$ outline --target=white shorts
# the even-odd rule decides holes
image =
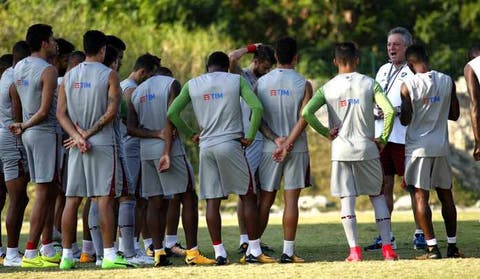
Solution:
[[[381,193],[383,177],[380,161],[377,157],[377,159],[362,161],[332,161],[331,178],[331,196],[340,197],[367,195],[375,196]]]
[[[451,165],[448,156],[434,157],[416,157],[406,156],[406,161],[405,174],[404,178],[406,183],[409,188],[413,187],[428,190],[435,188],[450,189],[452,184],[452,176]]]

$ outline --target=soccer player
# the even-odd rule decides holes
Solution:
[[[120,97],[120,88],[117,73],[102,64],[105,55],[106,37],[101,31],[89,30],[83,35],[83,41],[86,60],[67,73],[60,88],[57,112],[57,118],[64,129],[74,141],[69,152],[68,167],[68,178],[66,195],[67,199],[62,219],[62,228],[63,236],[62,243],[63,249],[62,260],[60,264],[60,269],[70,269],[74,267],[73,255],[71,247],[77,223],[77,211],[83,197],[95,197],[98,203],[100,224],[104,251],[104,257],[102,263],[102,268],[120,268],[133,267],[122,256],[117,255],[113,245],[114,239],[114,217],[113,206],[114,196],[119,195],[115,179],[118,166],[118,158],[116,154],[113,121],[117,114]]]
[[[379,152],[386,143],[393,125],[394,111],[380,86],[375,80],[356,72],[359,61],[358,51],[355,45],[347,42],[338,44],[335,48],[334,64],[338,67],[338,75],[329,81],[317,91],[311,101],[307,104],[302,113],[306,122],[319,133],[331,140],[332,167],[331,176],[331,191],[333,196],[340,197],[342,222],[350,249],[350,253],[346,261],[362,261],[361,249],[358,244],[355,204],[356,196],[363,195],[369,195],[375,212],[376,223],[382,237],[382,253],[385,260],[396,260],[397,256],[392,247],[389,236],[390,228],[390,216],[382,190],[382,174],[379,156]],[[374,139],[375,125],[373,111],[375,103],[382,109],[384,117],[383,131],[380,137]],[[314,114],[321,106],[327,105],[329,124],[329,128],[323,126]],[[289,139],[283,144],[290,144]]]
[[[13,62],[13,55],[11,54],[5,54],[1,56],[0,57],[0,75],[2,75],[4,71],[11,67]]]
[[[302,132],[298,139],[292,143],[291,153],[281,163],[273,161],[272,154],[283,140],[288,136],[301,117],[300,112],[310,99],[312,95],[312,86],[305,78],[295,71],[295,66],[298,60],[297,51],[297,43],[293,38],[285,37],[278,40],[275,47],[275,56],[278,62],[277,68],[273,70],[259,79],[256,86],[256,92],[264,107],[261,130],[265,138],[262,158],[259,168],[259,177],[261,190],[259,207],[260,223],[260,236],[264,232],[267,226],[271,207],[274,201],[282,179],[284,176],[284,197],[285,207],[283,215],[283,230],[284,236],[283,253],[280,259],[280,263],[303,263],[304,259],[294,254],[294,249],[298,220],[298,200],[301,189],[310,186],[309,178],[310,174],[308,147],[306,133]]]
[[[207,63],[207,73],[192,79],[185,84],[180,94],[174,101],[168,111],[168,117],[178,130],[200,146],[200,199],[206,199],[206,215],[207,225],[215,252],[216,265],[224,265],[228,263],[227,254],[222,242],[220,207],[222,198],[234,193],[239,195],[244,204],[244,211],[252,262],[256,262],[260,258],[269,258],[261,252],[258,230],[258,214],[255,195],[254,182],[244,155],[243,146],[248,146],[253,141],[261,121],[262,106],[245,79],[239,75],[227,73],[229,66],[229,58],[224,52],[214,52],[209,57]],[[180,113],[191,102],[201,130],[200,134],[194,132],[180,117]],[[250,128],[248,133],[244,136],[241,118],[240,95],[252,109]]]
[[[21,267],[46,267],[57,266],[60,256],[54,249],[52,239],[53,220],[56,192],[55,180],[57,176],[57,151],[60,147],[57,135],[58,124],[55,115],[55,107],[54,102],[56,98],[57,74],[55,67],[48,63],[47,59],[56,54],[57,46],[53,37],[52,26],[37,23],[28,28],[26,39],[31,51],[31,55],[18,62],[14,69],[15,94],[20,98],[23,117],[23,121],[14,123],[9,126],[10,131],[16,135],[21,136],[26,152],[31,180],[36,184],[36,198],[30,219],[30,230]],[[37,248],[40,237],[44,228],[50,233],[43,233],[42,237],[43,247],[43,256],[37,255]]]
[[[17,62],[30,55],[29,45],[24,41],[19,41],[13,47],[13,65],[4,72],[0,81],[0,160],[3,166],[2,171],[4,173],[9,199],[9,205],[6,218],[7,238],[7,242],[6,254],[3,260],[3,266],[20,266],[22,262],[22,258],[18,251],[18,243],[24,215],[25,208],[29,200],[27,194],[26,189],[29,179],[27,162],[25,156],[25,150],[20,138],[11,134],[9,130],[9,125],[13,123],[22,121],[22,116],[21,111],[12,111],[12,103],[18,103],[19,99],[12,99],[10,93],[10,89],[14,87],[13,68]]]
[[[118,37],[114,35],[107,35],[107,46],[110,46],[116,49],[118,53],[118,60],[117,71],[120,71],[122,64],[124,53],[126,49],[126,45],[125,42]]]
[[[474,149],[473,156],[476,161],[480,161],[480,111],[479,113],[480,104],[480,44],[474,44],[469,51],[469,58],[470,60],[467,64],[464,69],[464,75],[466,80],[468,93],[470,97],[470,110],[471,120],[475,141],[475,145]]]
[[[405,139],[406,127],[400,124],[399,117],[401,100],[400,95],[400,89],[402,82],[413,74],[406,64],[405,55],[406,48],[413,43],[412,36],[408,30],[402,27],[396,27],[389,31],[387,41],[387,50],[389,62],[380,67],[375,79],[379,83],[390,102],[394,106],[395,112],[394,123],[392,131],[388,139],[388,143],[380,153],[380,159],[382,166],[384,176],[383,181],[383,191],[391,216],[393,209],[393,198],[394,176],[397,175],[403,178],[404,170],[405,148]],[[383,112],[378,106],[374,108],[375,118],[375,136],[379,137],[383,130]],[[423,233],[417,225],[413,238],[414,249],[422,249],[426,246]],[[382,240],[379,234],[374,240],[373,244],[364,248],[365,251],[381,249],[382,245]],[[392,246],[396,250],[396,242],[392,231],[390,236],[391,240]],[[402,181],[402,187],[405,187],[403,180]]]
[[[258,44],[251,44],[229,53],[230,66],[229,72],[242,75],[247,80],[253,89],[259,78],[270,71],[270,70],[276,62],[273,49],[269,46],[256,43]],[[260,164],[263,147],[263,138],[260,132],[257,132],[254,140],[251,145],[246,148],[246,157],[252,174],[258,179],[257,172]],[[248,237],[245,225],[245,219],[243,205],[239,198],[237,205],[237,214],[240,232],[239,249],[240,253],[245,254],[248,247]],[[244,133],[248,132],[251,111],[244,101],[241,99],[242,118],[244,129]],[[248,67],[242,69],[239,64],[239,60],[247,53],[253,54],[252,60]],[[261,245],[263,250],[273,251],[272,249],[265,245]],[[257,203],[261,200],[257,198]]]
[[[423,46],[413,45],[406,50],[406,57],[408,65],[415,75],[403,83],[401,89],[402,102],[400,120],[403,125],[408,125],[405,142],[406,165],[405,170],[405,181],[409,189],[414,195],[414,215],[425,235],[427,246],[426,253],[416,259],[441,259],[441,254],[434,233],[430,207],[428,206],[430,189],[435,189],[442,206],[442,214],[446,228],[448,245],[447,257],[463,257],[456,245],[456,234],[457,216],[456,209],[452,194],[452,179],[451,166],[449,161],[448,120],[457,120],[460,113],[459,103],[456,94],[455,85],[449,76],[429,68],[428,57]]]

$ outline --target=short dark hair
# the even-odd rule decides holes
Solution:
[[[42,42],[48,42],[50,38],[53,34],[52,28],[50,25],[42,24],[34,24],[29,27],[27,31],[26,37],[26,41],[28,44],[32,53],[40,50],[42,45]]]
[[[148,53],[147,53],[138,57],[135,63],[133,70],[136,71],[143,68],[144,69],[148,72],[153,72],[156,68],[160,66],[159,62],[156,57]]]
[[[107,46],[106,48],[105,57],[103,63],[105,65],[108,67],[110,67],[114,61],[115,62],[118,58],[118,56],[119,54],[117,49],[111,46]]]
[[[82,62],[85,61],[86,57],[85,53],[81,51],[75,51],[71,53],[68,60],[68,65],[69,67],[73,67],[74,63],[76,63],[76,61]]]
[[[268,45],[259,45],[256,49],[256,50],[253,57],[255,59],[257,59],[262,62],[265,61],[269,61],[272,65],[276,63],[275,53],[274,48]]]
[[[5,54],[1,56],[0,57],[0,67],[4,68],[8,68],[12,66],[13,64],[13,55],[11,54]]]
[[[88,30],[83,36],[83,43],[85,54],[88,56],[92,56],[98,54],[103,47],[106,46],[106,37],[104,33],[100,31],[96,30]]]
[[[477,57],[478,56],[480,56],[480,42],[475,42],[477,43],[472,44],[468,52],[468,58],[471,60]]]
[[[412,60],[416,62],[423,62],[428,63],[429,59],[425,49],[422,45],[415,44],[408,47],[405,54],[406,60],[408,61]]]
[[[126,45],[123,40],[122,40],[118,37],[114,35],[107,35],[107,45],[109,45],[115,48],[119,51],[125,51],[126,49]]]
[[[72,53],[75,49],[75,46],[70,42],[62,38],[56,38],[55,40],[57,44],[58,48],[58,55],[60,56]]]
[[[160,66],[160,67],[157,68],[156,73],[156,74],[160,75],[165,76],[173,77],[173,73],[169,68]]]
[[[13,56],[13,62],[15,63],[21,60],[26,57],[27,57],[31,54],[29,46],[26,41],[24,41],[23,40],[15,43],[12,50]]]
[[[297,53],[297,45],[296,40],[290,37],[283,37],[276,41],[276,53],[278,61],[281,64],[288,64],[292,62],[294,57]]]
[[[352,62],[359,57],[359,53],[358,49],[354,43],[352,42],[340,42],[342,43],[337,43],[335,47],[335,54],[334,54],[336,62],[344,65]]]
[[[207,68],[211,66],[217,66],[223,69],[228,69],[229,67],[229,58],[227,54],[223,52],[219,51],[215,51],[208,57],[207,64]]]

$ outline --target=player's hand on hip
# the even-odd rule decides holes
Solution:
[[[378,150],[381,152],[384,148],[386,144],[385,144],[378,138],[377,138],[374,140],[376,145],[377,145]]]
[[[199,140],[200,135],[198,134],[194,134],[191,139],[194,143],[198,145],[199,143],[199,142],[200,138]]]
[[[335,128],[330,129],[328,136],[328,138],[332,141],[337,137],[339,132],[339,128],[337,127],[333,127]]]
[[[158,166],[158,170],[159,172],[163,172],[167,171],[170,167],[170,159],[169,155],[164,155],[160,158]]]

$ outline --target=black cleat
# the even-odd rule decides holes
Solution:
[[[220,256],[216,258],[216,265],[218,266],[222,265],[226,265],[230,263],[229,262],[227,258],[222,256]]]
[[[248,243],[244,242],[245,243],[242,243],[238,249],[238,253],[241,254],[245,254],[248,248]]]
[[[295,254],[291,256],[291,257],[286,254],[282,254],[280,258],[280,263],[304,263],[305,261],[304,259],[296,255]]]
[[[457,248],[456,244],[448,244],[447,253],[447,258],[463,258],[465,257],[463,253],[459,251],[458,246]]]
[[[182,247],[180,243],[175,243],[175,245],[170,248],[165,247],[165,251],[167,255],[167,257],[184,257],[186,253],[186,249],[183,247]]]
[[[437,245],[433,245],[435,246],[428,246],[425,251],[427,252],[423,255],[416,257],[417,260],[422,260],[437,259],[441,259],[442,257]]]
[[[163,251],[159,253],[155,253],[154,258],[154,267],[158,267],[167,266],[172,264],[167,257],[166,253]]]
[[[266,243],[261,242],[260,244],[262,252],[264,253],[267,252],[273,253],[275,252],[273,248],[269,247]]]

